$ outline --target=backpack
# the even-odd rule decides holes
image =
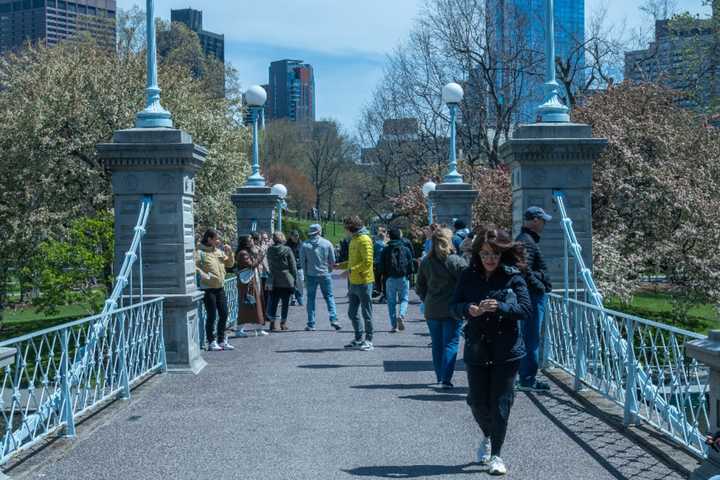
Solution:
[[[196,275],[195,273],[196,280],[196,284],[197,288],[201,289],[201,275],[196,266]],[[201,250],[198,250],[200,261],[201,263],[205,261],[205,252]]]
[[[390,270],[389,275],[392,277],[406,277],[410,271],[411,273],[411,266],[409,262],[408,256],[404,254],[405,246],[393,246],[390,255]]]

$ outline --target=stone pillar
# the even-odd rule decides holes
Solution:
[[[470,184],[462,183],[441,183],[436,186],[436,189],[429,194],[429,198],[433,205],[433,211],[434,223],[441,224],[445,224],[452,229],[454,221],[457,219],[463,220],[470,229],[472,226],[472,208],[473,204],[477,198],[479,192],[473,189]]]
[[[231,196],[232,201],[236,207],[237,215],[237,225],[238,235],[246,235],[251,233],[255,224],[255,231],[266,231],[272,233],[275,229],[275,217],[279,196],[272,193],[271,187],[265,186],[261,187],[249,186],[245,186],[237,189],[236,193]]]
[[[685,351],[688,356],[709,367],[710,371],[709,384],[708,412],[709,422],[706,433],[711,435],[720,430],[720,330],[713,330],[706,339],[690,341],[686,344]],[[720,475],[720,454],[709,447],[707,459],[690,475],[690,480],[707,480],[716,475]]]
[[[563,233],[559,219],[560,215],[553,198],[553,193],[556,189],[565,193],[565,204],[578,240],[582,247],[583,257],[588,268],[592,268],[592,209],[591,203],[592,181],[592,165],[607,145],[607,139],[593,138],[590,125],[562,123],[540,123],[520,126],[509,140],[501,147],[500,154],[504,163],[510,165],[512,170],[512,202],[513,236],[517,235],[522,227],[524,211],[531,206],[540,206],[554,217],[546,226],[540,245],[548,266],[549,274],[556,288],[561,287],[563,275]]]
[[[144,290],[146,297],[164,296],[164,338],[169,371],[198,373],[206,364],[201,355],[198,339],[197,303],[204,295],[196,287],[194,258],[195,241],[193,205],[196,172],[204,163],[207,153],[204,148],[194,144],[190,135],[184,131],[167,128],[145,128],[115,131],[112,143],[97,145],[98,153],[112,173],[115,219],[115,267],[117,271],[130,244],[141,200],[146,195],[152,196],[152,205],[145,236],[142,243]]]

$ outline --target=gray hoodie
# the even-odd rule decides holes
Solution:
[[[300,264],[306,276],[327,276],[331,274],[335,261],[335,254],[333,246],[330,242],[319,235],[316,235],[311,237],[300,246]]]

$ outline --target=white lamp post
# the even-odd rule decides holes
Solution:
[[[456,116],[458,107],[463,98],[464,94],[462,87],[456,83],[452,82],[445,85],[442,90],[442,101],[448,106],[450,113],[450,128],[449,167],[450,171],[444,178],[444,183],[463,183],[462,177],[457,170],[456,147]]]
[[[288,191],[286,187],[282,184],[276,184],[271,188],[271,192],[279,197],[278,206],[279,213],[278,214],[278,231],[282,232],[282,213],[283,209],[287,206],[285,199],[287,197]]]
[[[427,181],[422,187],[422,192],[424,197],[426,198],[428,210],[428,224],[432,226],[433,220],[433,206],[432,201],[430,198],[430,193],[436,190],[436,184],[431,181]]]
[[[245,92],[245,100],[250,110],[253,127],[253,152],[252,175],[246,180],[246,186],[257,186],[261,187],[265,186],[265,180],[260,173],[259,158],[258,133],[258,117],[262,115],[263,107],[267,99],[267,93],[260,85],[253,85]]]

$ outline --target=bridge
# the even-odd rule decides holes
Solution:
[[[148,0],[148,81],[146,109],[138,113],[134,128],[115,132],[112,142],[96,147],[112,176],[115,218],[115,284],[100,315],[0,342],[0,400],[3,471],[12,478],[94,479],[145,478],[331,479],[340,478],[451,478],[485,474],[473,457],[480,435],[464,402],[467,389],[461,370],[455,390],[437,392],[427,384],[432,381],[427,332],[415,301],[408,332],[378,334],[374,352],[344,351],[350,322],[340,331],[303,332],[303,310],[294,308],[290,331],[238,340],[235,352],[202,351],[204,312],[195,280],[194,179],[209,153],[184,131],[173,128],[172,115],[161,106],[155,61],[154,1]],[[553,388],[548,395],[519,394],[511,419],[505,457],[513,478],[629,478],[658,479],[681,478],[706,479],[720,472],[720,453],[708,450],[703,439],[719,427],[720,333],[708,337],[607,309],[592,277],[592,165],[607,142],[593,137],[590,126],[570,124],[567,109],[558,99],[553,67],[549,69],[547,102],[538,108],[543,121],[519,127],[501,151],[502,160],[512,168],[513,220],[517,228],[528,205],[539,205],[556,213],[543,238],[553,276],[560,286],[548,302],[542,361]],[[237,209],[238,232],[275,229],[274,210],[283,196],[266,185],[260,169],[257,133],[265,95],[260,87],[248,91],[254,131],[252,176],[231,197]],[[450,108],[449,174],[428,196],[439,224],[458,217],[468,222],[478,193],[462,180],[455,157],[455,118],[462,87],[450,83],[442,96]],[[237,286],[232,278],[225,283],[231,304],[230,321],[236,320]],[[384,307],[376,306],[376,322],[382,331]],[[336,291],[342,296],[344,282],[335,280]]]

